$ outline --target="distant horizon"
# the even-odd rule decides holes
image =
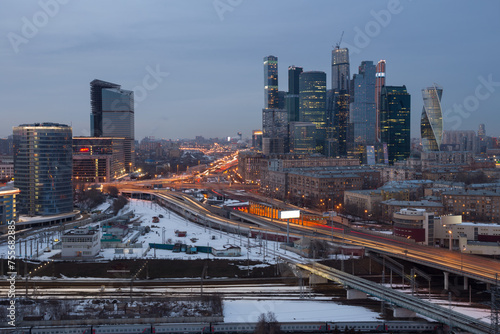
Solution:
[[[176,139],[200,135],[206,138],[235,136],[241,131],[244,138],[250,138],[252,130],[262,130],[261,111],[264,105],[263,57],[270,55],[278,57],[279,90],[287,91],[287,68],[293,65],[301,67],[306,71],[321,71],[327,73],[327,89],[331,82],[331,52],[337,43],[349,49],[351,78],[362,61],[386,60],[387,85],[406,86],[411,96],[411,138],[420,138],[420,117],[423,105],[421,90],[436,83],[443,87],[442,106],[445,130],[478,130],[479,123],[485,124],[488,136],[499,136],[500,78],[495,66],[500,50],[495,34],[500,28],[500,2],[489,0],[474,3],[465,1],[424,1],[394,0],[380,2],[362,1],[354,3],[319,0],[312,5],[301,1],[274,2],[254,1],[228,3],[226,7],[203,1],[188,3],[180,1],[139,3],[125,0],[118,6],[93,0],[78,2],[52,0],[50,9],[36,2],[4,2],[0,18],[2,60],[0,69],[9,82],[2,89],[2,113],[4,120],[0,126],[0,137],[12,135],[12,127],[25,123],[54,122],[71,125],[75,136],[90,135],[90,82],[96,78],[118,84],[124,89],[135,91],[135,138],[141,139],[148,136]]]

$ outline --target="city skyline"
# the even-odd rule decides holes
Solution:
[[[72,125],[74,136],[88,136],[90,108],[88,83],[95,78],[118,83],[136,94],[135,114],[136,140],[150,135],[158,138],[235,137],[240,130],[245,138],[250,138],[252,130],[261,129],[261,113],[264,94],[262,87],[262,58],[270,54],[279,58],[279,90],[287,90],[287,70],[289,66],[303,67],[304,71],[323,71],[327,73],[327,89],[331,89],[331,52],[344,31],[340,48],[349,48],[350,72],[355,74],[362,61],[387,60],[386,85],[405,85],[412,96],[419,96],[422,89],[436,82],[446,90],[442,103],[445,130],[477,130],[479,123],[486,123],[486,135],[499,136],[492,124],[500,120],[497,111],[500,100],[500,77],[493,65],[500,48],[492,42],[500,24],[495,18],[500,9],[500,4],[493,1],[475,3],[446,1],[432,4],[434,10],[428,11],[431,2],[362,2],[355,5],[339,2],[318,1],[314,7],[299,1],[287,2],[287,6],[271,5],[262,1],[225,3],[226,7],[218,7],[215,2],[201,2],[195,6],[176,1],[167,3],[152,1],[144,5],[126,1],[119,9],[107,3],[90,2],[83,3],[54,0],[42,2],[53,6],[42,6],[37,2],[5,2],[0,28],[3,37],[1,69],[10,84],[4,86],[2,114],[7,116],[0,127],[0,137],[11,135],[13,127],[23,123],[52,122]],[[420,115],[416,111],[411,118],[411,137],[420,137]],[[413,98],[411,110],[422,110],[422,99]],[[480,61],[469,67],[470,60],[478,57]],[[446,19],[442,14],[445,10],[450,14]],[[312,30],[321,32],[314,35],[309,34]]]

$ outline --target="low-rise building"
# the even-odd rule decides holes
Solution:
[[[73,181],[76,183],[94,183],[109,182],[117,178],[125,173],[125,139],[113,137],[73,137]]]
[[[338,167],[291,168],[281,170],[270,170],[266,173],[266,177],[262,179],[260,191],[265,194],[272,197],[293,202],[302,205],[319,207],[325,211],[332,209],[337,205],[342,203],[344,198],[344,191],[350,190],[373,189],[380,185],[380,171],[367,167],[354,166],[348,167]]]
[[[461,189],[444,192],[442,196],[442,202],[446,213],[449,214],[462,215],[465,220],[469,220],[481,222],[498,222],[500,219],[500,194],[495,191],[481,190],[467,190]]]
[[[212,253],[214,256],[227,257],[234,257],[241,256],[241,247],[233,245],[225,245],[224,244],[223,249],[218,249],[212,248]]]
[[[12,163],[7,163],[2,161],[1,163],[0,161],[0,179],[2,179],[11,180],[14,176],[14,164]]]
[[[119,224],[115,224],[111,225],[106,225],[102,227],[103,232],[107,232],[105,233],[113,236],[113,238],[117,238],[121,239],[127,235],[129,231],[129,227],[127,225]]]
[[[243,151],[238,154],[238,172],[242,179],[247,183],[258,183],[261,178],[261,172],[263,164],[267,164],[267,160],[263,157],[262,153],[256,152],[247,151]]]
[[[365,210],[370,213],[374,211],[376,206],[378,206],[382,200],[382,195],[381,190],[349,190],[344,192],[344,207],[347,211],[350,207],[355,208],[359,212],[364,212]]]
[[[406,201],[389,200],[381,202],[381,211],[382,219],[386,221],[391,221],[393,217],[394,213],[406,208],[419,209],[424,209],[425,211],[434,213],[434,215],[443,215],[443,205],[438,202],[429,201],[425,200],[417,201]]]
[[[397,236],[415,240],[415,242],[424,244],[425,245],[434,245],[434,214],[429,212],[424,209],[405,208],[393,213],[393,232],[395,236]]]
[[[100,252],[101,246],[100,233],[98,229],[94,228],[77,228],[65,232],[61,238],[62,249],[61,256],[64,257],[92,257],[96,256]]]
[[[4,233],[6,232],[9,221],[18,221],[18,214],[16,208],[16,197],[20,190],[16,188],[9,184],[4,183],[0,183],[0,230]]]

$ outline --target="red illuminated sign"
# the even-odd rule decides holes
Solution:
[[[81,149],[80,147],[80,152],[89,152],[89,148],[87,147],[82,147]]]

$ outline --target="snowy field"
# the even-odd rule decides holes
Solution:
[[[196,246],[208,246],[220,249],[228,245],[241,246],[242,256],[235,259],[245,259],[256,260],[275,264],[277,256],[282,255],[299,259],[299,255],[279,249],[279,242],[251,239],[244,235],[231,234],[208,228],[194,223],[152,202],[133,199],[121,212],[134,211],[136,217],[132,219],[141,221],[141,226],[149,226],[152,230],[144,236],[139,236],[137,243],[142,243],[142,248],[134,249],[132,254],[115,254],[115,249],[102,249],[97,258],[105,260],[124,258],[140,258],[144,257],[164,259],[196,259],[215,258],[210,254],[200,253],[196,254],[174,253],[170,250],[148,249],[149,243],[173,243],[180,242],[184,244]],[[38,258],[45,261],[61,251],[54,250],[48,253],[41,254]],[[186,237],[176,237],[175,230],[188,232]],[[152,223],[153,216],[164,215],[157,223]],[[137,231],[130,231],[124,240],[131,237]],[[7,245],[1,245],[0,252],[5,250],[1,248]]]
[[[197,254],[175,253],[169,250],[148,250],[149,243],[174,243],[179,242],[189,245],[208,246],[220,249],[227,245],[241,246],[242,256],[233,259],[249,259],[272,264],[276,262],[277,256],[281,255],[301,259],[299,255],[280,249],[278,242],[250,239],[245,235],[230,234],[196,224],[152,202],[133,199],[121,212],[126,212],[133,210],[135,214],[134,220],[140,220],[142,226],[149,226],[152,230],[145,235],[139,237],[137,242],[142,244],[142,248],[134,249],[132,254],[115,254],[115,249],[102,249],[97,259],[106,260],[124,258],[132,259],[141,257],[167,259],[180,259],[184,260],[195,259],[214,258],[214,256],[202,253]],[[338,305],[333,302],[304,300],[224,300],[224,311],[227,322],[256,321],[259,315],[270,311],[275,313],[279,321],[302,321],[306,320],[325,321],[347,321],[358,320],[362,321],[377,320],[379,314],[361,307]],[[37,236],[28,238],[28,254],[34,254],[36,249],[34,245],[38,238],[40,253],[38,257],[32,259],[47,260],[60,252],[60,250],[40,251],[46,247],[51,247],[53,243],[48,237],[41,237],[43,231]],[[489,311],[471,308],[466,304],[452,306],[454,310],[484,321],[489,322]],[[0,247],[0,254],[5,257],[8,251],[7,244],[3,243]],[[180,238],[175,235],[175,230],[186,231],[188,236]],[[163,215],[158,223],[152,223],[152,217]],[[435,300],[431,302],[439,303],[446,307],[446,301]],[[130,238],[137,231],[130,231],[126,238]],[[105,210],[110,204],[103,204],[99,209]],[[61,238],[56,234],[51,234],[51,238]],[[25,247],[23,243],[23,255]],[[16,253],[19,254],[18,246]]]
[[[269,312],[273,312],[276,316],[277,320],[281,322],[298,321],[374,321],[379,320],[379,314],[361,307],[356,306],[340,305],[330,301],[288,300],[255,300],[251,301],[245,300],[224,300],[224,317],[225,322],[257,322],[260,314]]]

